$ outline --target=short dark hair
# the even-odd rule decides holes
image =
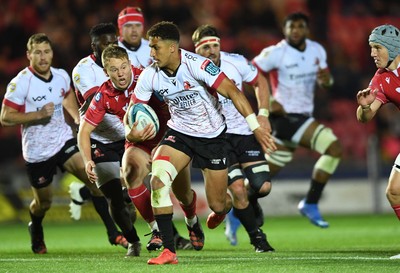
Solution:
[[[162,21],[162,22],[157,23],[150,28],[147,32],[147,37],[158,37],[162,39],[163,40],[171,40],[176,42],[179,43],[180,37],[179,30],[177,26],[174,23],[166,21]]]
[[[89,33],[90,37],[91,37],[92,41],[97,38],[98,38],[103,35],[108,34],[116,34],[117,32],[117,30],[114,24],[112,23],[101,23],[92,27]]]
[[[193,43],[197,43],[199,41],[204,37],[210,36],[214,36],[220,38],[216,29],[214,26],[207,24],[206,24],[198,27],[194,32],[192,36],[192,39]]]
[[[301,12],[290,13],[284,20],[283,25],[284,27],[288,21],[294,21],[303,20],[309,27],[309,17],[305,14]]]
[[[52,44],[48,36],[44,33],[35,33],[37,34],[33,34],[28,40],[27,45],[27,50],[30,52],[32,50],[33,44],[35,44],[48,43],[52,48]]]

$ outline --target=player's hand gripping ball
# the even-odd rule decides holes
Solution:
[[[136,129],[140,131],[141,129],[142,131],[144,127],[149,124],[153,124],[155,130],[155,134],[157,134],[159,130],[159,120],[157,115],[153,109],[149,105],[140,103],[137,103],[128,109],[128,124],[129,128],[133,128],[132,127],[135,122],[138,122]]]

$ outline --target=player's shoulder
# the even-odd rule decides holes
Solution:
[[[66,79],[70,79],[70,77],[66,70],[61,68],[50,67],[50,69],[53,75],[56,76],[60,76]]]
[[[224,60],[234,62],[241,62],[246,61],[246,59],[243,55],[236,53],[231,53],[223,51],[221,51],[221,59]]]
[[[74,68],[73,71],[76,70],[84,70],[88,68],[93,65],[94,61],[90,55],[81,59]]]
[[[29,80],[33,75],[32,71],[27,67],[26,67],[17,74],[11,81],[14,82],[19,81],[17,82]]]
[[[314,40],[308,39],[306,39],[306,45],[307,47],[311,47],[313,51],[316,50],[321,51],[319,52],[324,52],[325,50],[323,46],[318,42]]]
[[[190,63],[195,64],[198,62],[200,63],[206,59],[206,58],[196,53],[182,49],[180,49],[181,51],[181,57],[182,61],[187,62],[185,63]]]

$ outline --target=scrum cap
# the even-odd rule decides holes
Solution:
[[[376,27],[373,31],[372,31],[369,37],[369,42],[371,42],[379,44],[387,48],[389,55],[389,61],[393,61],[396,56],[400,54],[400,33],[399,29],[392,25],[387,24]]]
[[[142,11],[139,7],[127,7],[121,11],[118,16],[118,23],[119,31],[121,32],[124,25],[128,23],[140,23],[144,26],[144,19]]]

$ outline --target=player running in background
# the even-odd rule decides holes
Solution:
[[[255,138],[245,119],[238,111],[231,100],[219,94],[218,95],[219,102],[222,106],[222,112],[226,119],[227,129],[226,134],[229,144],[228,164],[229,168],[228,175],[228,187],[233,197],[233,208],[229,214],[233,213],[238,218],[245,228],[256,251],[257,252],[268,252],[274,250],[269,244],[263,231],[257,225],[253,205],[248,201],[248,196],[244,181],[246,176],[250,187],[260,196],[264,196],[268,195],[271,189],[271,185],[269,169],[264,153],[260,145]],[[210,25],[202,25],[195,30],[192,36],[192,40],[195,46],[196,53],[212,60],[226,75],[235,84],[239,90],[243,90],[243,82],[250,84],[255,88],[259,111],[258,120],[266,128],[270,131],[271,127],[268,119],[269,109],[269,89],[267,80],[244,56],[225,52],[220,50],[220,37],[217,32],[216,28]],[[229,237],[230,222],[228,216],[226,231],[229,238],[232,244],[236,244],[236,233],[233,237]]]
[[[307,38],[309,31],[309,19],[304,13],[292,13],[285,18],[283,26],[284,39],[277,44],[263,49],[260,54],[253,59],[253,63],[264,73],[270,73],[274,99],[272,103],[270,119],[278,150],[266,156],[270,167],[271,176],[273,177],[288,163],[292,160],[293,154],[298,146],[317,152],[321,155],[314,166],[309,190],[305,198],[301,200],[298,206],[300,213],[308,218],[312,224],[325,229],[330,225],[322,217],[318,208],[318,204],[325,186],[329,179],[335,171],[341,159],[342,149],[338,140],[330,128],[326,127],[313,118],[314,102],[314,94],[317,84],[323,88],[330,88],[334,82],[328,68],[326,51],[320,44]]]
[[[217,97],[217,92],[231,99],[241,114],[245,117],[257,139],[261,144],[265,152],[269,149],[274,150],[275,146],[266,128],[261,127],[246,98],[226,76],[209,60],[197,54],[179,48],[180,35],[177,26],[170,22],[161,22],[152,26],[147,33],[151,50],[151,56],[156,62],[145,69],[141,74],[132,99],[134,103],[147,103],[153,95],[161,96],[168,105],[171,117],[167,124],[169,128],[163,138],[152,159],[151,183],[152,191],[151,200],[154,214],[163,238],[164,250],[159,256],[148,260],[148,264],[178,264],[173,238],[172,221],[173,209],[170,194],[171,186],[173,190],[180,185],[172,185],[177,174],[192,161],[193,167],[201,168],[203,173],[205,188],[208,204],[212,211],[207,220],[208,228],[214,228],[221,223],[232,206],[230,197],[227,193],[227,181],[228,177],[227,162],[227,143],[225,137],[226,126]]]
[[[34,198],[29,209],[31,221],[29,225],[29,230],[33,252],[39,254],[47,253],[42,223],[46,213],[50,209],[53,195],[51,184],[58,167],[63,171],[69,172],[85,183],[89,187],[91,195],[101,204],[102,194],[94,184],[90,183],[85,173],[84,164],[81,157],[71,128],[65,121],[63,110],[64,107],[78,125],[79,119],[78,107],[73,93],[70,86],[70,78],[65,70],[52,68],[53,53],[51,40],[43,33],[37,33],[30,37],[27,44],[27,57],[29,61],[29,66],[21,71],[8,85],[1,112],[1,122],[3,126],[22,125],[22,132],[23,154]],[[104,210],[99,213],[103,217]]]
[[[397,27],[388,24],[378,26],[373,29],[369,37],[369,44],[371,48],[371,56],[374,60],[375,64],[378,69],[370,82],[369,86],[365,89],[358,91],[357,96],[357,101],[359,105],[356,111],[357,121],[365,123],[371,120],[382,106],[388,103],[392,103],[400,109],[400,98],[399,94],[400,78],[399,70],[400,64],[400,31]],[[398,219],[400,220],[400,153],[395,160],[392,170],[389,177],[386,192],[386,196]],[[391,259],[400,259],[400,254],[391,257]]]
[[[120,11],[118,18],[118,26],[119,30],[118,45],[126,49],[130,60],[132,65],[136,67],[141,67],[145,68],[153,62],[152,58],[150,56],[150,51],[149,44],[148,40],[144,39],[143,35],[144,31],[144,17],[141,8],[137,7],[129,7],[129,6]]]

